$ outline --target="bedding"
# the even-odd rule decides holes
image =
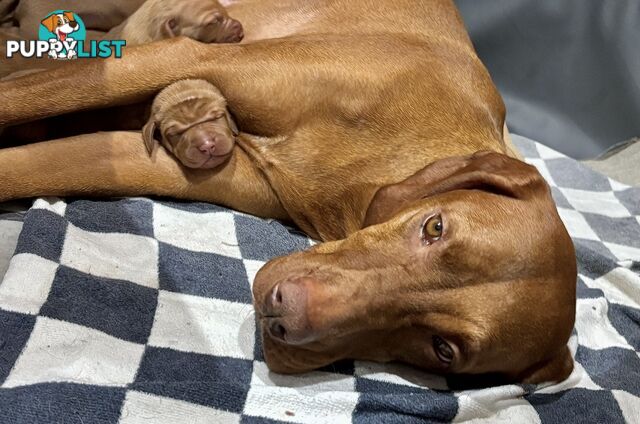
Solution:
[[[638,422],[640,413],[640,189],[618,183],[545,146],[514,135],[516,145],[549,182],[561,217],[574,240],[578,261],[576,326],[569,345],[577,363],[571,377],[555,385],[514,385],[462,390],[455,378],[432,375],[404,365],[346,361],[307,374],[290,376],[270,373],[264,364],[251,301],[251,284],[258,269],[271,258],[309,247],[314,241],[276,221],[260,219],[213,205],[140,198],[97,201],[80,199],[38,199],[26,214],[14,253],[0,287],[0,422],[128,423],[321,422],[459,422],[469,420],[493,422]]]

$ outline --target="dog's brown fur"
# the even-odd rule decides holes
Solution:
[[[143,101],[178,79],[203,78],[221,89],[242,131],[230,161],[213,171],[185,169],[160,149],[151,161],[137,133],[99,133],[0,151],[0,200],[39,195],[132,195],[155,194],[214,202],[261,216],[290,219],[311,236],[327,241],[310,250],[271,261],[257,274],[253,288],[268,366],[279,372],[301,372],[343,358],[404,361],[435,371],[462,374],[496,373],[510,381],[535,382],[564,379],[572,370],[572,360],[566,345],[574,320],[576,266],[572,243],[555,209],[548,187],[536,169],[505,155],[503,102],[475,53],[452,1],[447,0],[378,2],[358,0],[308,2],[247,0],[228,10],[246,25],[245,45],[204,45],[185,38],[131,49],[122,60],[75,64],[73,74],[57,70],[0,83],[0,104],[12,106],[0,115],[0,126],[86,109]],[[40,96],[53,91],[63,94],[58,104],[42,102]]]

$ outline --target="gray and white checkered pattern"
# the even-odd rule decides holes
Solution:
[[[570,345],[577,360],[574,372],[564,383],[548,386],[510,385],[476,390],[452,391],[452,379],[431,375],[403,365],[347,361],[299,377],[271,374],[264,364],[251,305],[251,283],[257,270],[270,258],[308,247],[310,240],[274,221],[266,221],[208,204],[132,199],[102,201],[39,199],[27,214],[16,249],[0,289],[0,422],[15,423],[54,422],[114,423],[345,422],[503,421],[508,422],[639,422],[640,410],[640,190],[618,184],[545,147],[515,136],[518,147],[549,181],[561,215],[575,242],[579,264],[577,323]]]

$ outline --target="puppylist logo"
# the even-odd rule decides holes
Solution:
[[[79,58],[106,58],[110,57],[121,58],[126,42],[125,40],[91,40],[86,44],[86,31],[84,23],[80,16],[71,11],[57,10],[48,14],[39,24],[39,40],[8,40],[6,47],[7,58],[12,58],[15,54],[27,58],[37,58],[48,57],[57,60],[67,60]]]

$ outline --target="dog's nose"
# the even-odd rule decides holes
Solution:
[[[79,24],[75,21],[69,21],[69,26],[70,24],[71,28],[76,28],[78,25]]]
[[[223,42],[238,42],[242,40],[244,36],[243,26],[240,22],[232,18],[228,18],[224,23],[225,32],[226,36],[224,38]]]
[[[305,277],[294,280],[288,280],[278,284],[268,293],[264,302],[264,316],[269,334],[273,338],[292,345],[307,343],[313,340],[314,332],[309,322],[307,310],[309,293],[308,285],[312,283],[311,279]]]
[[[212,155],[214,153],[216,146],[214,140],[209,139],[205,139],[198,147],[198,150],[203,153],[206,154]]]

